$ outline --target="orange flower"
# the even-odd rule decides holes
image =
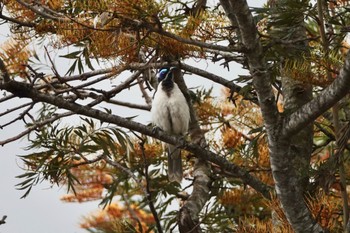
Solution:
[[[242,142],[241,137],[242,139],[242,133],[241,133],[233,128],[228,127],[224,127],[221,131],[222,131],[222,139],[224,146],[224,147],[229,149],[238,147]]]
[[[27,41],[16,41],[12,39],[11,39],[7,41],[2,45],[2,53],[0,50],[0,57],[3,59],[7,66],[7,68],[10,74],[14,74],[24,78],[26,77],[26,70],[28,62],[29,59],[32,54],[27,48]]]

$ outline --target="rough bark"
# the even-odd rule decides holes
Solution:
[[[193,190],[189,198],[185,201],[178,214],[178,220],[179,230],[181,233],[194,232],[192,233],[201,232],[199,221],[199,214],[203,207],[210,197],[210,188],[212,181],[210,177],[211,173],[210,166],[206,160],[202,159],[200,155],[195,155],[194,161],[193,172],[194,179],[193,184]],[[188,103],[190,110],[191,121],[190,122],[189,133],[191,137],[191,141],[205,149],[206,143],[203,131],[202,132],[193,107],[188,89],[184,81],[183,76],[180,69],[175,70],[175,80],[183,93]]]
[[[181,233],[194,232],[194,233],[198,232],[202,232],[200,227],[199,214],[202,209],[207,201],[209,200],[210,196],[210,185],[212,181],[208,175],[210,172],[210,168],[205,160],[198,158],[195,161],[194,168],[193,177],[194,175],[193,189],[192,193],[181,208],[178,215],[178,219],[179,229]]]
[[[350,53],[348,52],[344,62],[344,64],[337,78],[315,98],[306,104],[301,107],[293,113],[286,117],[283,132],[283,136],[292,135],[299,131],[309,123],[316,119],[319,116],[326,111],[344,97],[350,90]]]
[[[296,170],[297,177],[299,185],[301,188],[301,190],[305,190],[309,182],[309,169],[313,143],[313,126],[311,122],[299,132],[295,135],[291,137],[291,143],[289,152],[289,156],[293,159],[293,166]],[[302,82],[294,80],[290,77],[284,76],[282,79],[282,83],[284,103],[284,112],[292,112],[306,103],[312,99],[312,87]]]
[[[299,186],[301,191],[305,191],[309,182],[309,178],[310,162],[313,144],[313,124],[309,123],[295,135],[291,136],[291,143],[289,152],[288,152],[293,161],[293,166],[296,171]],[[281,67],[282,78],[281,76],[282,84],[282,88],[284,104],[284,113],[292,113],[312,99],[312,85],[289,76],[287,72],[283,71],[283,67]],[[301,13],[298,18],[294,19],[293,32],[290,36],[290,40],[299,41],[295,46],[297,48],[306,48],[308,44],[307,40],[306,31],[304,24],[304,17]],[[299,53],[305,53],[306,50],[295,49],[296,55],[300,54],[300,57],[304,57]],[[280,1],[276,4],[280,4],[284,1]],[[284,37],[283,33],[281,36]]]
[[[262,47],[259,40],[257,30],[247,4],[244,0],[227,2],[222,0],[227,17],[232,17],[232,14],[227,14],[232,12],[237,22],[241,36],[243,45],[247,50],[246,54],[250,71],[253,77],[253,84],[257,93],[266,130],[268,136],[270,152],[272,173],[275,181],[275,186],[276,192],[280,200],[286,215],[293,228],[297,232],[322,232],[323,230],[312,217],[310,212],[303,200],[302,190],[300,188],[295,170],[290,164],[293,160],[293,156],[289,153],[291,148],[291,141],[289,137],[282,137],[283,117],[278,113],[274,95],[272,90],[270,77],[266,67],[266,63],[264,59]],[[299,130],[294,133],[300,132],[300,128]]]

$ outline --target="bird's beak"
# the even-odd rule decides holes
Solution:
[[[165,79],[169,79],[170,77],[170,79],[174,78],[174,71],[178,68],[176,67],[171,67],[169,70],[169,71],[166,77],[165,78]]]
[[[171,73],[172,71],[177,69],[177,67],[171,67],[170,70]]]
[[[171,68],[164,79],[165,80],[172,79],[173,75],[172,70]]]

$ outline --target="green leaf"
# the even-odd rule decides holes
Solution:
[[[36,178],[34,177],[32,178],[30,178],[20,183],[16,184],[16,186],[20,186],[16,189],[22,190],[27,188],[33,185],[34,182],[33,182]]]
[[[82,74],[84,72],[84,68],[82,62],[80,58],[76,59],[78,60],[78,70],[79,74]]]
[[[73,72],[74,74],[75,68],[76,70],[77,60],[75,60],[71,67],[69,69],[66,73],[65,75],[71,75]]]
[[[253,129],[248,132],[248,136],[250,134],[258,133],[261,133],[262,132],[264,127],[259,127],[254,129]]]
[[[81,54],[81,51],[77,51],[64,55],[59,56],[61,57],[71,59],[76,59],[80,56],[77,55]]]
[[[16,176],[15,178],[21,178],[34,176],[38,173],[32,172],[28,172],[26,173],[25,173],[21,175]]]
[[[136,116],[125,117],[125,119],[130,120],[134,119],[134,118],[138,117],[138,115],[134,115]]]
[[[25,194],[20,197],[22,199],[26,198],[29,194],[32,188],[32,186],[24,193]]]
[[[92,70],[94,70],[94,68],[91,63],[89,55],[88,50],[87,48],[84,48],[83,53],[83,57],[84,55],[86,65]]]

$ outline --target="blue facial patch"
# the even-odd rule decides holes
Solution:
[[[169,71],[169,69],[167,68],[164,68],[160,69],[160,70],[158,74],[158,82],[160,82],[165,78]]]

